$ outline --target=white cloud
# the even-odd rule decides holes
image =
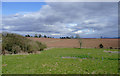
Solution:
[[[80,30],[77,31],[73,33],[78,34],[82,33],[82,31]]]
[[[7,31],[11,31],[22,32],[22,31],[27,32],[39,33],[47,35],[54,35],[54,36],[58,35],[63,36],[67,36],[72,35],[79,34],[84,37],[97,37],[101,35],[101,34],[105,36],[117,36],[117,28],[118,27],[117,22],[117,16],[116,14],[118,13],[117,8],[117,3],[92,3],[76,2],[78,3],[72,2],[74,3],[70,2],[56,2],[52,3],[48,2],[46,6],[45,4],[39,11],[21,14],[18,13],[14,15],[8,16],[4,16],[3,19],[3,30]],[[109,34],[109,32],[114,32],[111,34]],[[89,34],[91,35],[88,35]]]
[[[2,27],[5,29],[10,29],[10,26],[4,26],[6,27]]]
[[[50,34],[53,35],[62,35],[60,34]]]
[[[70,27],[73,27],[78,25],[76,23],[72,23],[67,25]]]

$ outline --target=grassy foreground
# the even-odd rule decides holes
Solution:
[[[43,51],[39,54],[23,55],[11,55],[1,56],[3,57],[2,66],[3,64],[2,70],[3,74],[117,74],[118,72],[118,54],[116,53],[112,53],[102,52],[106,49],[86,49],[68,48],[53,48],[55,49],[46,50],[48,51]],[[114,49],[113,51],[115,51]]]

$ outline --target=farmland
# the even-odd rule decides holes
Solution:
[[[2,73],[5,74],[118,74],[118,50],[116,49],[115,48],[118,48],[118,39],[82,39],[82,47],[80,50],[80,45],[78,41],[78,39],[65,39],[47,38],[38,38],[28,37],[28,39],[31,39],[33,46],[35,46],[33,43],[37,41],[47,45],[47,48],[44,50],[40,51],[40,53],[38,54],[29,53],[20,55],[21,54],[15,54],[9,55],[11,54],[3,55],[2,58]],[[99,44],[103,44],[104,45],[104,49],[99,49]],[[109,49],[110,47],[114,48],[115,49]],[[24,36],[23,38],[27,40]],[[19,41],[17,41],[15,42],[19,43]],[[14,39],[16,38],[12,38],[12,39],[16,40]],[[16,37],[18,38],[20,37]],[[37,51],[36,49],[35,51]]]
[[[43,51],[39,54],[20,55],[7,55],[3,56],[2,69],[3,67],[3,74],[117,74],[118,72],[118,53],[113,53],[103,52],[106,51],[116,51],[118,50],[108,49],[88,49],[70,48],[52,48],[54,49],[45,50]]]
[[[0,32],[0,54],[1,52],[2,48],[1,44],[2,46],[2,34]]]
[[[47,38],[28,38],[30,39],[42,42],[46,44],[48,48],[54,47],[59,48],[79,48],[80,47],[79,43],[77,39],[61,39]],[[119,48],[118,45],[118,41],[119,43],[120,39],[82,39],[82,48],[98,48],[99,44],[103,44],[104,48],[109,49],[111,47],[115,49],[115,48]]]
[[[98,0],[90,1],[87,0],[85,1],[71,0],[73,1],[65,0],[49,0],[33,1],[29,0],[23,1],[17,0],[15,1],[7,0],[5,1],[1,1],[2,12],[1,13],[2,17],[1,21],[0,38],[0,74],[7,75],[11,75],[11,76],[20,74],[22,76],[29,74],[26,76],[37,75],[45,75],[53,74],[50,76],[62,74],[65,76],[67,74],[72,76],[74,74],[103,74],[107,75],[114,74],[120,75],[120,68],[119,64],[120,58],[118,54],[120,54],[120,45],[119,47],[120,39],[120,34],[118,28],[119,23],[118,14],[120,12],[118,9],[120,4],[116,0],[115,2],[111,1],[96,1]]]

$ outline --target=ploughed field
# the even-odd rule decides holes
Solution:
[[[40,54],[19,55],[8,55],[2,56],[2,73],[5,74],[118,74],[118,54],[115,49],[113,50],[112,48],[111,50],[107,49],[88,49],[70,48],[54,48],[52,49],[42,51]],[[110,53],[105,51],[113,51]]]
[[[48,38],[30,38],[30,39],[39,41],[46,44],[48,48],[54,47],[61,48],[79,48],[80,46],[79,41],[76,39],[62,39]],[[109,48],[111,47],[115,49],[120,48],[119,46],[118,48],[118,41],[120,41],[120,38],[119,40],[117,39],[82,39],[82,48],[99,48],[99,45],[102,44],[103,44],[104,48],[110,49]]]

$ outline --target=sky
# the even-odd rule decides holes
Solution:
[[[54,37],[70,36],[74,36],[77,34],[84,38],[98,38],[102,36],[105,37],[118,37],[118,3],[116,2],[3,2],[2,5],[2,31],[10,32],[13,33],[17,33],[23,35],[29,34],[31,35],[40,34],[49,36]]]
[[[2,6],[3,12],[2,10],[3,15],[12,15],[18,13],[27,12],[25,13],[35,12],[39,10],[40,10],[40,9],[43,5],[47,5],[46,4],[45,2],[4,2],[3,1]]]

